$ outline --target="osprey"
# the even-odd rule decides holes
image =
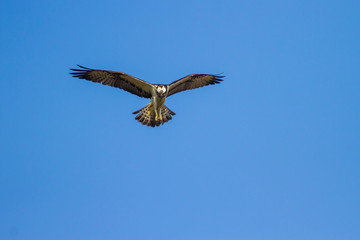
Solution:
[[[138,114],[135,119],[144,125],[154,127],[169,121],[175,113],[168,108],[165,104],[166,98],[174,94],[182,91],[189,90],[209,85],[219,84],[224,76],[207,74],[192,74],[178,80],[168,85],[162,84],[151,84],[142,80],[125,73],[105,70],[91,69],[78,65],[76,65],[82,69],[70,69],[73,76],[78,78],[100,83],[125,90],[140,97],[150,98],[151,102],[146,106],[135,112],[132,114]]]

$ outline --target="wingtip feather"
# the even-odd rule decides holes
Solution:
[[[81,68],[90,70],[90,68],[85,67],[81,65],[77,64],[77,66]]]

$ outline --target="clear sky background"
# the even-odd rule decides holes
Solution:
[[[262,240],[305,240],[360,239],[360,30],[360,1],[284,1],[216,1],[210,0],[156,1],[68,1],[36,1],[2,0],[0,4],[0,110],[0,240],[96,240],[100,239],[119,240],[235,240],[239,239]],[[173,120],[158,128],[145,127],[135,121],[132,112],[146,105],[149,101],[121,90],[71,77],[68,71],[78,64],[93,68],[122,71],[153,83],[169,83],[191,73],[223,73],[227,76],[222,84],[177,94],[168,98],[166,105],[177,114]]]

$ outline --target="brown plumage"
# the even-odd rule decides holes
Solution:
[[[149,98],[151,97],[151,92],[152,85],[142,80],[125,73],[105,70],[96,70],[88,68],[78,65],[81,69],[69,69],[75,72],[70,73],[73,77],[77,77],[81,79],[85,79],[94,82],[102,83],[102,84],[122,89],[136,95],[140,97]]]
[[[132,114],[138,114],[135,119],[144,125],[153,127],[162,125],[172,119],[172,116],[176,114],[164,105],[167,97],[179,92],[192,89],[199,88],[204,86],[217,84],[221,82],[224,76],[205,74],[192,74],[178,80],[168,85],[160,84],[152,84],[125,73],[112,71],[91,69],[78,65],[81,69],[70,69],[74,72],[69,73],[75,77],[122,89],[140,97],[151,98],[150,104]]]
[[[167,122],[172,119],[172,115],[177,115],[167,107],[164,105],[161,109],[161,113],[162,119],[158,121],[155,121],[155,115],[153,109],[152,103],[151,103],[149,104],[143,108],[137,111],[133,112],[133,114],[138,114],[135,118],[136,120],[144,125],[153,127],[158,126]]]
[[[167,96],[170,96],[176,93],[187,90],[191,90],[197,88],[203,87],[204,86],[217,84],[224,80],[220,79],[224,77],[224,76],[205,74],[192,74],[173,82],[169,86],[169,91]]]

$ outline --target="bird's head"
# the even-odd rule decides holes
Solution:
[[[156,85],[156,90],[157,94],[161,97],[165,96],[167,93],[167,87],[164,85]]]

